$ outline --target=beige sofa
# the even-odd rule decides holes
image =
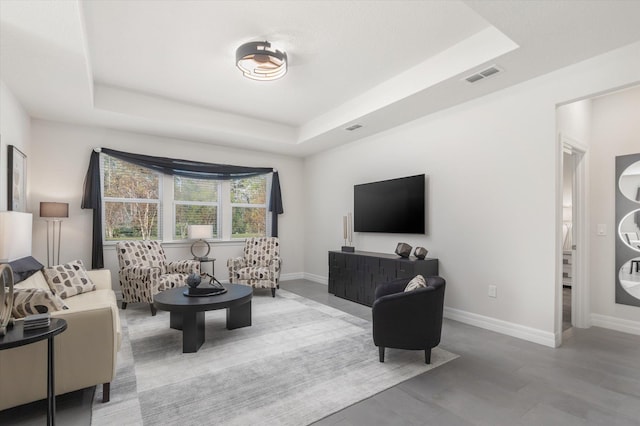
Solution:
[[[55,390],[57,395],[99,384],[103,384],[103,402],[109,401],[110,382],[115,378],[117,352],[121,341],[121,332],[119,314],[114,293],[111,287],[111,275],[109,270],[86,271],[96,286],[96,291],[79,294],[63,300],[70,309],[52,312],[51,316],[66,319],[68,326],[65,332],[55,337]],[[47,345],[46,340],[32,344],[7,350],[0,351],[0,410],[46,398]],[[15,287],[27,288],[32,287],[49,289],[42,272],[38,272],[26,280],[19,283]]]

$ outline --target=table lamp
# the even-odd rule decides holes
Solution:
[[[210,252],[210,244],[205,240],[213,238],[213,225],[188,225],[188,239],[192,240],[196,240],[191,247],[191,253],[196,260],[205,260]],[[204,252],[204,247],[206,247],[206,252],[202,255],[197,255],[195,251]]]

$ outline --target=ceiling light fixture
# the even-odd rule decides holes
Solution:
[[[271,47],[271,43],[267,41],[261,42],[251,42],[243,44],[236,51],[236,65],[242,71],[244,76],[253,80],[266,81],[275,80],[284,76],[287,71],[287,54],[284,52]]]

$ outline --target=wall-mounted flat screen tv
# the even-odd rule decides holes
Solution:
[[[356,185],[354,187],[354,232],[362,232],[425,234],[425,174],[420,175]]]

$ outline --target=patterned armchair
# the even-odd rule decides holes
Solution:
[[[256,238],[247,238],[244,250],[244,257],[228,259],[227,264],[229,271],[229,279],[231,283],[248,285],[257,288],[270,288],[273,297],[275,297],[276,288],[279,288],[279,280],[281,264],[281,260],[279,256],[279,240],[275,237],[260,237]]]
[[[119,279],[123,298],[122,309],[126,309],[127,303],[142,302],[149,303],[152,315],[156,315],[156,310],[153,304],[153,296],[158,293],[167,289],[186,285],[186,277],[191,273],[200,273],[200,263],[195,260],[186,260],[167,263],[165,253],[159,241],[121,241],[116,243],[116,247],[119,265]]]

